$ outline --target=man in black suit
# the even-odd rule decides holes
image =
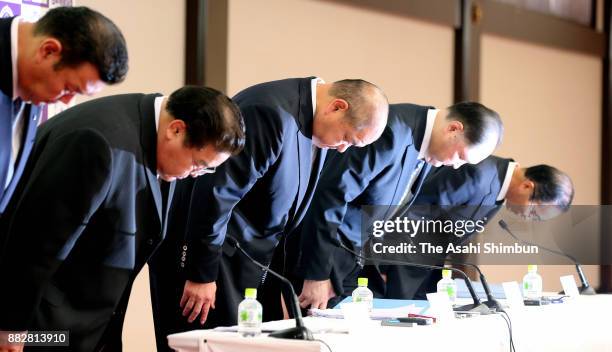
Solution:
[[[31,150],[41,110],[38,104],[61,101],[67,104],[75,94],[93,94],[100,90],[104,83],[113,84],[123,80],[127,72],[127,51],[125,41],[121,33],[114,23],[99,13],[84,7],[60,7],[50,10],[36,23],[23,22],[19,17],[0,19],[0,219],[18,183]]]
[[[69,330],[70,351],[121,351],[121,333],[124,316],[133,280],[165,235],[167,212],[174,185],[174,180],[212,171],[231,155],[240,151],[244,144],[244,123],[237,106],[228,98],[214,89],[190,86],[179,89],[169,96],[134,94],[112,96],[87,102],[67,110],[42,125],[38,132],[35,146],[17,191],[7,210],[9,220],[8,241],[0,257],[0,276],[6,286],[0,293],[0,331]]]
[[[497,113],[478,103],[465,102],[456,104],[444,110],[409,104],[391,104],[388,126],[380,139],[368,147],[329,157],[317,188],[313,202],[307,214],[300,233],[291,234],[291,257],[298,259],[293,265],[296,285],[304,284],[299,298],[301,307],[326,308],[329,299],[343,294],[346,290],[344,277],[356,275],[360,268],[357,259],[338,246],[339,240],[356,251],[362,249],[362,207],[376,205],[377,214],[369,214],[376,218],[389,218],[411,206],[430,166],[450,165],[456,168],[466,163],[478,163],[494,151],[502,136],[503,126]],[[355,287],[356,281],[348,286]]]
[[[166,335],[173,332],[198,328],[206,321],[206,327],[236,324],[238,303],[242,300],[245,288],[257,288],[263,280],[262,272],[232,247],[224,242],[226,234],[235,237],[248,252],[264,263],[270,262],[274,249],[281,238],[299,224],[312,196],[328,147],[343,151],[350,146],[364,146],[377,139],[384,129],[388,110],[387,99],[379,88],[362,80],[344,80],[328,84],[314,77],[267,82],[245,89],[234,97],[245,118],[248,136],[244,152],[232,158],[213,175],[179,185],[180,192],[192,192],[173,204],[173,218],[169,228],[169,237],[175,238],[163,244],[151,266],[151,279],[158,349],[167,348]],[[280,304],[280,294],[274,302]],[[180,277],[175,276],[178,269]]]
[[[414,207],[433,210],[436,219],[444,220],[448,219],[483,220],[485,224],[492,219],[504,204],[510,210],[526,219],[537,221],[551,218],[569,209],[574,195],[574,189],[570,177],[556,168],[546,165],[539,165],[523,168],[513,160],[495,156],[491,156],[476,165],[466,165],[457,170],[447,167],[442,167],[435,170],[428,177],[414,203]],[[441,270],[425,270],[408,266],[387,266],[384,276],[386,284],[379,294],[385,298],[408,299],[425,299],[425,293],[435,292],[437,283],[441,278]],[[474,232],[458,237],[451,234],[436,234],[436,239],[444,244],[451,242],[457,244],[466,243]],[[418,262],[427,261],[427,264],[444,265],[444,258],[427,257],[413,258]],[[374,283],[378,279],[369,266],[366,276],[372,277]],[[424,240],[429,241],[433,237],[425,236]]]

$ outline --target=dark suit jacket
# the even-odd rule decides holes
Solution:
[[[13,18],[8,18],[4,19],[0,19],[0,217],[1,217],[21,177],[35,138],[36,128],[41,109],[37,106],[26,104],[23,112],[24,126],[21,149],[18,155],[15,163],[13,176],[8,188],[5,189],[5,184],[9,167],[11,161],[12,131],[12,126],[16,111],[13,105],[13,79],[11,53],[11,38],[10,29]]]
[[[0,289],[0,330],[69,330],[71,351],[90,351],[105,345],[107,350],[120,350],[121,328],[130,290],[134,279],[164,235],[164,209],[157,173],[156,151],[157,139],[154,114],[154,95],[130,94],[97,99],[71,108],[48,121],[38,131],[35,147],[17,192],[7,211],[10,221],[7,244],[0,259],[0,276],[11,290]]]
[[[409,104],[392,104],[389,111],[388,124],[379,140],[364,148],[351,148],[344,153],[329,153],[313,202],[302,225],[301,238],[301,252],[297,265],[297,275],[305,279],[316,280],[331,279],[337,294],[342,293],[342,281],[347,274],[355,269],[355,260],[345,260],[347,252],[337,246],[338,241],[342,241],[357,250],[361,249],[362,233],[361,229],[362,213],[362,206],[377,205],[382,217],[390,216],[400,202],[412,174],[418,162],[418,157],[425,131],[428,107]],[[428,170],[426,163],[419,177],[413,185],[416,194]]]
[[[247,135],[245,148],[239,155],[232,157],[213,174],[196,179],[191,200],[191,209],[187,227],[188,248],[186,272],[187,279],[200,282],[209,282],[217,279],[220,252],[226,233],[234,236],[253,257],[265,263],[269,263],[280,238],[299,224],[310,202],[325,156],[325,150],[318,150],[316,159],[312,160],[312,146],[313,113],[311,89],[311,77],[268,82],[245,89],[233,98],[240,108],[244,117]],[[237,260],[234,280],[241,286],[257,287],[262,277],[262,272],[240,255]],[[226,256],[233,257],[236,249],[227,244],[222,248]]]
[[[509,164],[512,160],[491,155],[476,165],[465,165],[456,170],[448,166],[436,168],[430,172],[424,184],[413,205],[418,211],[430,209],[430,218],[444,220],[453,220],[468,219],[475,220],[484,219],[485,223],[492,219],[502,206],[503,201],[497,201]],[[424,298],[426,293],[435,291],[435,286],[441,275],[439,270],[427,270],[406,266],[386,268],[387,281],[385,297],[403,299]],[[472,234],[467,234],[460,238],[453,235],[446,236],[438,234],[434,236],[427,235],[423,238],[428,241],[434,239],[444,242],[452,241],[456,244],[464,243],[468,241]],[[444,259],[426,258],[415,259],[415,261],[436,265],[444,265]]]

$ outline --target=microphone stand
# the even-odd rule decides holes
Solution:
[[[288,300],[287,305],[295,318],[295,327],[282,330],[271,333],[268,336],[276,338],[303,340],[314,340],[312,333],[304,324],[303,321],[301,311],[298,304],[298,298],[290,281],[283,276],[277,273],[253,258],[244,250],[236,239],[228,235],[227,234],[226,239],[245,256],[253,263],[264,271],[271,274],[277,278],[287,286],[290,292],[289,297],[284,299]]]
[[[562,256],[567,258],[574,262],[581,284],[579,291],[581,295],[595,295],[596,293],[594,289],[590,286],[580,264],[578,262],[575,257],[565,253],[551,249],[545,247],[538,244],[526,241],[516,236],[509,228],[507,224],[504,220],[499,220],[498,224],[503,229],[515,239],[521,243],[537,247],[542,249],[548,252]]]
[[[339,242],[340,247],[357,257],[363,260],[389,264],[406,265],[427,269],[447,269],[460,274],[463,278],[474,303],[454,308],[455,311],[463,311],[476,312],[485,315],[490,313],[489,307],[481,302],[480,298],[476,294],[467,275],[461,270],[454,268],[448,268],[440,266],[421,264],[397,260],[380,259],[369,257],[365,257],[349,248],[341,242]]]

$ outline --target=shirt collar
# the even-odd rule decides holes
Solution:
[[[316,77],[311,80],[311,90],[312,100],[313,118],[314,118],[316,110],[316,106],[317,84],[321,84],[325,83],[323,79]]]
[[[428,156],[428,151],[434,124],[437,115],[440,109],[428,109],[427,116],[426,126],[418,157],[418,159],[423,160]]]
[[[496,201],[501,201],[505,199],[512,177],[514,171],[518,163],[514,162],[509,162],[505,177],[501,188],[497,198]]]
[[[12,101],[16,100],[19,96],[18,91],[18,72],[17,68],[18,46],[18,26],[21,21],[21,17],[17,16],[12,21],[10,30],[11,32],[11,55],[12,67],[13,91]]]
[[[163,101],[166,97],[164,96],[159,96],[154,99],[154,107],[155,121],[156,131],[158,131],[160,118],[161,108]]]

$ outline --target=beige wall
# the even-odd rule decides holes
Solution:
[[[482,39],[481,74],[481,101],[496,109],[502,116],[505,126],[504,142],[496,154],[514,158],[524,166],[545,163],[558,167],[568,173],[573,180],[576,189],[575,204],[599,205],[601,162],[601,61],[597,57],[535,45],[495,36],[484,35]],[[520,280],[526,271],[526,266],[496,267],[485,268],[492,282]],[[545,289],[560,290],[559,276],[576,272],[571,266],[550,266],[539,268],[544,277]],[[598,282],[598,267],[591,266],[586,269],[586,275],[596,287]]]
[[[184,82],[185,22],[185,1],[141,0],[75,0],[76,5],[87,6],[101,12],[115,22],[123,32],[128,46],[129,62],[129,72],[125,81],[119,85],[107,87],[99,96],[127,93],[160,93],[169,94],[176,89],[182,86]],[[83,97],[78,101],[85,101]]]
[[[98,96],[127,93],[160,93],[169,94],[184,84],[185,6],[183,1],[141,0],[76,0],[77,5],[87,6],[97,10],[109,17],[120,27],[127,41],[130,64],[130,69],[126,80],[119,85],[108,87]],[[124,327],[123,340],[125,351],[156,351],[148,281],[147,266],[137,278],[132,291]],[[78,101],[88,100],[80,97]]]
[[[363,78],[381,86],[387,94],[391,102],[408,102],[441,106],[452,104],[453,60],[453,31],[449,28],[405,18],[327,2],[308,0],[229,0],[228,93],[232,95],[253,84],[282,78],[316,75],[328,81],[346,78]]]

